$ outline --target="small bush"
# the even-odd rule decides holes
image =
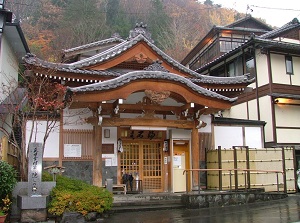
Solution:
[[[73,211],[78,212],[85,215],[91,212],[103,213],[103,212],[111,209],[113,199],[111,193],[105,189],[88,184],[82,181],[58,175],[56,187],[52,190],[51,195],[51,200],[49,204],[48,209],[49,213],[57,216],[61,216],[65,211]]]
[[[48,181],[53,181],[53,176],[48,172],[43,171],[42,174],[42,181],[45,181],[43,182]]]
[[[0,201],[6,197],[7,195],[10,196],[17,182],[17,173],[13,166],[6,162],[7,161],[0,160]]]

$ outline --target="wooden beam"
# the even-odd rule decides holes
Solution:
[[[199,136],[198,129],[195,128],[195,124],[194,127],[192,129],[191,139],[191,143],[192,163],[192,169],[199,169],[200,157],[199,140]],[[192,175],[193,173],[192,181],[193,179],[192,186],[192,187],[197,184],[199,188],[202,185],[198,185],[200,175],[200,172],[193,172]]]
[[[192,129],[194,126],[194,121],[186,120],[174,120],[156,119],[136,118],[135,119],[125,118],[117,118],[119,117],[107,118],[103,117],[103,120],[101,126],[109,127],[122,126],[144,126],[165,127],[179,128],[186,129]],[[89,123],[95,126],[99,125],[98,124],[98,119],[95,117],[90,117],[86,119],[87,123]]]
[[[94,128],[94,138],[93,157],[93,185],[98,186],[102,186],[102,127],[97,125],[95,125]]]

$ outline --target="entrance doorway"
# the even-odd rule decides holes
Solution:
[[[162,161],[162,141],[140,140],[141,141],[133,140],[123,140],[123,151],[120,156],[121,170],[132,174],[135,180],[141,180],[144,192],[163,192]]]
[[[188,183],[189,186],[189,182],[186,182],[186,175],[182,173],[185,169],[189,169],[189,162],[190,158],[189,153],[189,142],[187,141],[174,141],[173,144],[173,192],[182,192],[186,191],[186,187]]]

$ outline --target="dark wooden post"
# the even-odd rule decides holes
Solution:
[[[98,125],[95,125],[94,128],[94,140],[93,157],[93,185],[98,186],[102,186],[102,127]]]
[[[249,155],[250,157],[249,153],[249,149],[247,145],[245,148],[246,148],[246,168],[249,169],[250,169],[250,160]],[[247,181],[248,187],[246,188],[250,189],[251,187],[251,173],[248,169],[247,174]]]
[[[200,167],[199,162],[200,164],[200,154],[199,149],[200,151],[199,144],[199,135],[198,130],[195,126],[194,128],[192,128],[192,165],[192,169],[199,169]],[[192,177],[192,185],[190,185],[190,190],[192,190],[193,186],[195,186],[199,183],[200,173],[201,172],[193,171],[190,173],[190,177]],[[190,181],[185,182],[188,184]],[[199,189],[201,185],[198,185]]]
[[[221,151],[222,153],[221,146],[218,146],[218,168],[221,169],[222,169],[222,156]],[[219,190],[222,190],[222,170],[219,170]]]
[[[234,167],[235,171],[234,169],[235,184],[235,190],[238,190],[238,178],[237,163],[237,154],[236,147],[233,147],[234,164]]]
[[[284,147],[282,147],[282,161],[283,175],[284,192],[285,193],[287,193],[286,177],[286,171],[285,158],[285,154]]]

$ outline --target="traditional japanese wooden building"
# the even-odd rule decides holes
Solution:
[[[186,185],[190,190],[198,186],[198,174],[189,176],[187,183],[183,173],[183,169],[198,168],[201,158],[199,129],[210,125],[210,115],[229,108],[246,86],[255,81],[247,75],[232,77],[215,77],[202,75],[187,68],[176,61],[156,47],[145,25],[137,24],[134,30],[130,30],[127,40],[115,35],[108,39],[70,49],[64,50],[63,61],[59,63],[51,63],[38,59],[35,55],[28,54],[24,59],[28,69],[36,75],[43,75],[68,87],[67,97],[72,101],[60,116],[60,127],[55,138],[50,139],[47,143],[44,155],[44,165],[52,165],[56,163],[65,167],[65,174],[82,179],[99,186],[104,184],[106,179],[112,178],[115,184],[121,183],[122,173],[131,173],[145,192],[172,192],[185,191]]]

